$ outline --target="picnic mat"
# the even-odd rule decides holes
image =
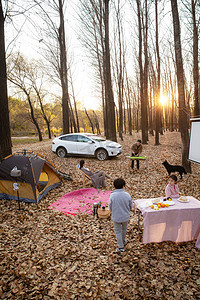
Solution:
[[[92,214],[93,212],[93,204],[98,202],[101,201],[103,206],[104,205],[108,204],[109,199],[111,192],[112,191],[99,191],[94,188],[83,188],[85,189],[80,189],[66,194],[62,196],[59,200],[53,203],[48,207],[51,209],[56,209],[63,212],[64,214],[68,214],[75,215],[79,213],[85,213]]]

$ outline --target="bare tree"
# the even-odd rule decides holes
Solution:
[[[0,107],[1,105],[0,114],[0,137],[1,135],[0,144],[0,159],[12,153],[11,144],[11,135],[10,130],[9,115],[8,104],[7,83],[6,61],[5,52],[5,43],[4,28],[4,24],[5,20],[3,12],[2,1],[0,0],[0,79]]]
[[[85,1],[81,1],[82,10],[86,16],[85,20],[82,15],[80,17],[86,31],[85,32],[84,45],[90,50],[90,54],[92,58],[92,61],[96,69],[98,68],[98,75],[100,79],[101,85],[102,101],[104,116],[104,129],[106,137],[109,139],[116,141],[115,109],[115,106],[112,86],[111,73],[110,53],[109,34],[109,0],[89,0]]]
[[[116,22],[116,26],[114,40],[114,51],[115,57],[114,66],[114,70],[113,72],[116,78],[116,83],[118,99],[119,121],[118,132],[119,130],[119,136],[123,141],[123,119],[124,121],[124,127],[125,129],[126,120],[123,115],[124,91],[124,77],[125,59],[124,40],[121,14],[120,1],[118,0],[115,8]]]
[[[141,6],[141,1],[137,0],[137,8],[138,28],[138,33],[139,33],[138,37],[139,41],[138,58],[139,68],[140,78],[139,82],[140,86],[140,92],[141,112],[141,119],[142,139],[142,144],[146,144],[148,140],[148,130],[147,103],[147,99],[145,99],[145,96],[147,96],[147,76],[146,78],[147,70],[147,63],[148,65],[147,58],[147,25],[147,15],[146,17],[147,12],[146,1],[145,4],[145,26],[146,32],[145,30],[145,34],[143,37],[142,30],[142,18],[143,18]],[[143,54],[142,56],[143,50],[143,39],[144,37],[145,55],[145,71],[144,73],[143,62]]]
[[[194,91],[194,116],[199,116],[200,114],[200,107],[199,94],[200,96],[199,87],[200,89],[199,78],[200,74],[199,73],[199,64],[198,41],[199,35],[198,33],[199,27],[197,24],[196,15],[196,11],[197,1],[195,0],[191,0],[192,15],[193,29],[193,71]],[[200,22],[200,17],[199,20]]]
[[[43,28],[39,27],[38,29],[40,33],[40,41],[44,44],[46,48],[46,52],[45,56],[46,60],[50,63],[54,72],[58,77],[60,81],[60,85],[62,90],[62,113],[63,133],[69,133],[69,103],[68,76],[67,56],[66,43],[65,31],[64,8],[65,0],[58,0],[54,1],[50,0],[51,1],[44,0],[43,2],[36,0],[34,1],[39,9],[39,15],[41,16]],[[59,19],[59,25],[58,27],[55,20]]]
[[[94,120],[97,131],[97,134],[101,135],[100,125],[99,122],[98,118],[94,110],[93,109]]]
[[[77,132],[80,132],[79,121],[77,108],[75,94],[74,90],[73,81],[71,69],[71,67],[69,71],[70,81],[72,91],[72,95],[74,107],[76,120],[75,123],[76,121]]]
[[[28,103],[29,103],[31,119],[34,124],[36,128],[38,133],[39,141],[42,141],[42,135],[39,124],[34,112],[34,106],[31,99],[31,92],[33,87],[28,77],[29,69],[28,65],[22,56],[18,55],[11,62],[11,57],[10,60],[8,78],[10,82],[11,82],[26,95]]]
[[[92,129],[92,133],[94,134],[95,133],[94,128],[94,126],[92,120],[87,111],[85,107],[85,112],[88,119],[91,127]]]
[[[159,141],[160,123],[160,110],[159,106],[160,90],[160,58],[159,43],[158,34],[159,36],[158,23],[158,0],[155,0],[155,13],[156,31],[156,48],[157,66],[157,77],[156,92],[155,111],[155,145],[159,145],[160,144]]]
[[[182,163],[188,172],[191,172],[191,165],[189,161],[188,162],[189,140],[189,134],[187,118],[188,120],[188,113],[187,115],[188,110],[186,106],[185,95],[185,83],[183,65],[182,57],[181,40],[180,25],[178,9],[177,0],[171,0],[171,4],[173,20],[174,37],[175,55],[176,60],[177,76],[178,90],[179,112],[179,129],[181,133],[182,145]]]

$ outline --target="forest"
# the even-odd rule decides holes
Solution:
[[[0,200],[0,299],[7,299],[137,299],[199,300],[200,240],[199,214],[200,208],[200,170],[196,160],[188,159],[191,129],[191,123],[199,125],[200,115],[200,79],[199,66],[200,0],[0,0]],[[116,142],[120,143],[121,155],[104,160],[84,156],[84,163],[74,156],[58,156],[52,150],[52,140],[60,135],[79,132],[96,134],[106,138],[112,151]],[[99,219],[94,212],[94,207],[101,208],[101,201],[97,202],[102,192],[110,196],[105,211],[114,192],[119,189],[129,198],[129,220],[125,222],[127,227],[124,231],[128,240],[122,239],[123,249],[118,241],[112,211],[109,205],[111,218]],[[100,173],[104,178],[102,190],[94,189],[92,178],[85,176],[80,166],[86,164],[88,172]],[[74,214],[64,211],[76,205],[75,196],[63,204],[63,211],[57,208],[66,196],[78,194],[83,195]],[[175,190],[177,198],[167,197],[166,188]],[[141,153],[133,153],[133,146],[140,145]],[[124,183],[120,187],[115,185],[115,179]],[[178,172],[170,177],[170,169]],[[198,130],[193,142],[198,142]],[[137,170],[132,166],[137,158]],[[30,182],[24,180],[23,171]],[[14,162],[11,170],[9,161]],[[89,211],[82,211],[85,206]],[[89,146],[94,147],[90,140]],[[95,197],[91,191],[95,190]]]
[[[1,43],[3,51],[1,61],[4,61],[4,66],[1,70],[1,76],[6,76],[4,85],[2,81],[1,91],[8,86],[8,96],[1,94],[2,105],[9,110],[10,117],[2,111],[2,121],[4,117],[11,126],[6,128],[13,135],[21,133],[33,135],[35,132],[41,142],[45,134],[50,138],[55,134],[81,131],[102,132],[108,139],[117,140],[117,135],[123,141],[123,134],[132,134],[133,130],[142,131],[142,143],[147,144],[149,134],[155,136],[155,144],[159,145],[159,136],[166,130],[180,130],[183,146],[182,163],[189,171],[190,167],[186,160],[189,141],[190,117],[199,115],[199,1],[147,1],[110,0],[64,1],[35,1],[26,1],[26,5],[20,1],[1,1]],[[79,69],[83,71],[82,78],[87,76],[90,83],[83,98],[79,92]],[[86,96],[91,104],[97,103],[95,110],[86,108]],[[10,134],[4,131],[6,148]],[[36,54],[27,56],[24,52]],[[21,106],[25,108],[22,112]]]

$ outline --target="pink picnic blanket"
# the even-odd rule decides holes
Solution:
[[[57,201],[53,203],[48,207],[51,209],[56,209],[60,211],[64,212],[64,214],[68,214],[75,215],[79,213],[85,213],[92,214],[93,212],[93,204],[98,202],[101,201],[102,205],[107,205],[110,197],[111,191],[99,191],[94,188],[83,188],[85,189],[81,189],[71,192],[70,192],[64,195]]]

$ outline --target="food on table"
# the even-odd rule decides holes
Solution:
[[[154,209],[154,205],[149,206],[153,209]]]
[[[153,204],[157,204],[162,200],[160,198],[156,198],[155,199],[154,198],[152,202]]]
[[[167,202],[166,207],[169,207],[169,204]]]
[[[188,202],[188,198],[186,196],[182,196],[178,199],[182,202]]]
[[[163,203],[161,203],[161,207],[164,208],[166,205]]]

